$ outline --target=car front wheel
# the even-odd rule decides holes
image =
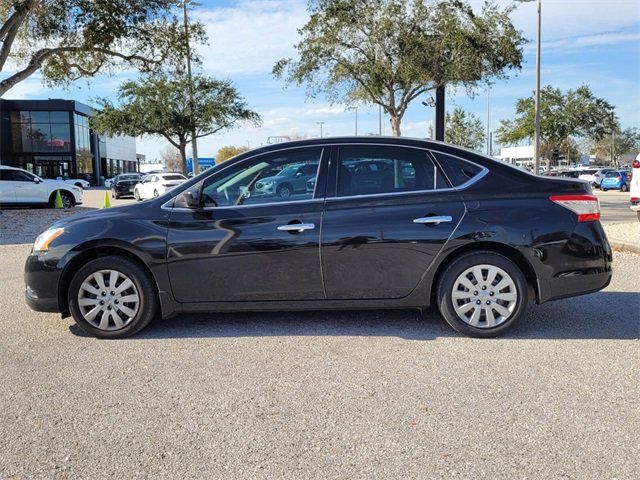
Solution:
[[[133,335],[149,324],[158,310],[157,292],[152,279],[138,264],[126,258],[118,256],[106,256],[90,261],[79,269],[71,281],[68,293],[68,301],[71,313],[78,326],[88,334],[101,338],[119,338]]]
[[[528,300],[528,290],[525,277],[518,267],[511,260],[497,253],[486,251],[467,253],[454,260],[444,271],[438,286],[437,299],[440,311],[447,322],[457,331],[472,337],[494,337],[505,333],[523,316]]]

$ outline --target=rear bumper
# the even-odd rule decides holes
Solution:
[[[538,303],[591,293],[607,287],[611,281],[612,273],[612,251],[600,222],[585,222],[576,224],[574,231],[566,241],[537,246],[539,261],[535,265],[538,281]]]

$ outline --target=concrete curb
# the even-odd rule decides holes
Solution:
[[[619,250],[633,253],[640,254],[640,245],[636,243],[631,243],[622,241],[615,239],[609,238],[608,240],[611,247],[615,250]]]

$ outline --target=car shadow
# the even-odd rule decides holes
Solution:
[[[157,320],[131,339],[144,340],[182,338],[214,338],[300,336],[336,336],[377,337],[388,336],[411,340],[432,340],[441,337],[461,336],[450,328],[435,309],[431,309],[423,315],[414,310],[324,311],[302,312],[225,313],[211,314],[183,314],[170,319]],[[521,322],[500,339],[638,339],[640,335],[640,293],[604,291],[589,295],[537,305],[530,304]],[[70,328],[75,335],[83,335],[75,325]]]

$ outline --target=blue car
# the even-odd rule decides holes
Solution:
[[[605,174],[605,176],[602,180],[601,185],[601,190],[605,191],[613,189],[622,191],[623,192],[627,192],[629,187],[629,180],[627,172],[623,171],[612,171]]]

